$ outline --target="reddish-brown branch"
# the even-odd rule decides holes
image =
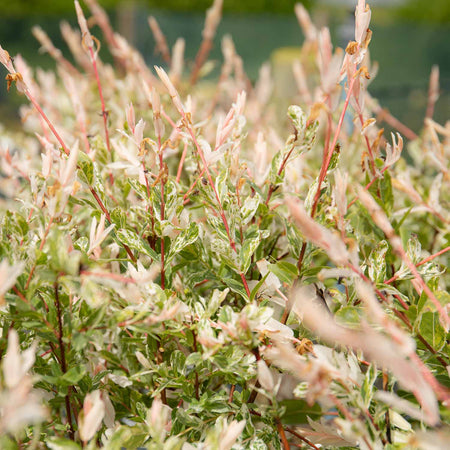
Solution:
[[[228,401],[230,403],[232,403],[233,399],[233,396],[235,391],[236,385],[233,384],[230,389],[230,391]]]
[[[67,367],[65,351],[65,346],[63,338],[63,327],[61,306],[59,296],[59,287],[57,282],[55,282],[54,286],[55,304],[57,312],[58,325],[59,327],[58,338],[60,353],[61,370],[64,375],[67,371]],[[70,399],[71,387],[69,386],[67,395],[65,397],[65,405],[66,409],[67,421],[69,425],[69,436],[71,440],[74,440],[75,431],[73,425],[72,420],[72,416]]]
[[[105,135],[106,144],[108,152],[111,152],[108,126],[108,113],[106,109],[103,94],[103,92],[100,79],[96,62],[96,57],[92,46],[88,47],[93,68],[98,89],[100,99],[101,103],[102,112]]]
[[[199,378],[197,370],[195,372],[195,378],[194,387],[195,397],[198,401],[200,397],[199,388]],[[195,329],[193,332],[193,344],[194,352],[197,352],[198,350],[197,343],[197,339]]]
[[[280,439],[283,445],[284,450],[290,450],[290,446],[286,436],[285,431],[283,427],[279,418],[277,418],[276,421],[277,429],[280,435]]]
[[[296,437],[307,444],[308,445],[316,450],[321,450],[316,445],[296,431],[289,427],[285,427],[285,430],[292,434],[292,435]]]
[[[352,76],[350,83],[342,112],[338,122],[337,128],[335,132],[331,147],[327,152],[324,148],[324,155],[320,173],[319,176],[317,190],[315,195],[313,204],[311,212],[311,217],[314,217],[320,196],[321,186],[326,176],[331,159],[334,152],[336,148],[337,140],[341,130],[345,115],[351,96],[355,82],[357,78]]]
[[[434,254],[429,256],[418,263],[417,262],[416,267],[419,267],[424,264],[445,253],[450,250],[450,246],[449,246]],[[395,275],[391,277],[391,278],[384,281],[384,284],[389,284],[398,279],[399,275],[400,274],[395,274]]]
[[[40,106],[28,90],[25,91],[27,97],[47,124],[55,137],[57,139],[66,155],[70,155],[70,151],[58,133],[49,119]]]
[[[188,149],[187,143],[185,143],[184,147],[180,160],[177,172],[176,181],[178,183],[180,181],[182,170],[187,153],[187,149]]]
[[[190,126],[190,122],[184,111],[180,111],[187,129],[193,141],[201,160],[205,170],[210,185],[215,195],[219,208],[219,213],[225,228],[226,233],[228,237],[232,250],[237,254],[237,249],[234,240],[232,239],[229,227],[222,204],[214,183],[210,172],[208,166],[207,162],[202,149],[195,136],[192,126]],[[241,271],[240,276],[247,294],[249,298],[251,294],[246,278],[245,280],[245,276]]]
[[[382,169],[379,176],[374,176],[370,182],[364,187],[364,190],[368,190],[373,184],[376,180],[380,178],[385,171],[386,171],[388,167],[386,167]],[[358,197],[356,197],[348,204],[347,209],[351,206],[357,201]]]
[[[162,174],[160,183],[161,189],[161,196],[160,215],[160,219],[162,223],[165,219],[165,207],[164,192],[165,182],[164,167],[163,156],[161,146],[161,140],[159,137],[158,142],[159,150],[159,154],[160,170]],[[161,236],[161,287],[164,291],[165,287],[165,253],[164,236]]]
[[[124,283],[135,284],[138,282],[133,278],[123,276],[120,274],[113,273],[107,272],[96,272],[85,270],[81,270],[79,274],[82,275],[95,277],[102,278],[106,278]]]
[[[277,173],[278,176],[280,176],[284,169],[287,162],[293,151],[295,147],[295,141],[283,160]],[[267,206],[274,191],[275,191],[275,187],[272,183],[269,187],[268,194],[265,203],[266,207]]]
[[[205,169],[202,169],[202,170],[198,176],[194,181],[186,192],[183,197],[183,202],[185,202],[187,201],[189,196],[193,191],[198,182],[201,178],[205,172]]]

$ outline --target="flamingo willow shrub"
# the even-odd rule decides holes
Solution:
[[[44,51],[55,60],[56,71],[35,70],[0,46],[0,61],[7,70],[6,81],[30,100],[21,110],[23,131],[1,130],[0,327],[0,448],[97,449],[181,449],[282,448],[441,449],[449,447],[449,299],[446,269],[449,248],[449,179],[450,127],[433,121],[433,109],[439,93],[439,70],[431,71],[429,102],[423,128],[417,135],[382,108],[366,89],[377,68],[369,59],[371,10],[364,0],[356,2],[355,37],[344,50],[332,46],[328,29],[317,29],[301,4],[294,9],[306,38],[292,66],[292,83],[299,90],[282,115],[269,64],[262,67],[256,84],[249,80],[230,36],[222,38],[223,61],[216,84],[203,78],[221,14],[222,1],[215,1],[207,13],[202,44],[189,73],[184,67],[184,40],[178,40],[171,51],[155,18],[148,20],[167,67],[148,67],[143,57],[111,28],[108,17],[95,0],[86,0],[91,18],[74,2],[81,32],[64,23],[60,29],[73,55],[69,61],[38,26],[33,30]],[[114,67],[100,60],[100,32],[114,60]],[[383,122],[398,131],[384,133]]]

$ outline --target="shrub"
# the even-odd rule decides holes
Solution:
[[[318,31],[301,5],[295,9],[307,37],[292,66],[299,93],[285,115],[280,116],[269,65],[263,66],[255,87],[250,83],[229,36],[222,41],[224,59],[219,80],[214,86],[201,80],[220,16],[220,0],[207,12],[203,42],[188,78],[183,76],[183,40],[170,52],[156,22],[150,23],[171,70],[149,69],[141,56],[110,28],[108,18],[93,0],[88,5],[115,60],[115,69],[98,58],[99,41],[90,33],[84,14],[75,2],[82,35],[66,26],[63,31],[77,65],[72,65],[38,27],[34,31],[46,51],[57,61],[56,72],[32,71],[20,56],[13,59],[0,46],[0,60],[8,72],[6,80],[28,98],[30,105],[22,108],[23,133],[1,132],[3,214],[0,232],[1,355],[0,438],[1,448],[129,448],[170,449],[291,448],[448,448],[449,401],[448,297],[444,268],[449,245],[448,178],[449,129],[431,120],[438,93],[438,70],[432,70],[427,116],[420,136],[397,121],[368,94],[367,85],[374,69],[368,57],[370,9],[360,0],[356,9],[355,38],[344,51],[332,47],[327,28]],[[386,137],[380,125],[385,120],[406,138],[409,160],[403,157],[404,140],[399,133]]]

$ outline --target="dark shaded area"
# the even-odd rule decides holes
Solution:
[[[40,15],[44,11],[50,15],[65,14],[73,10],[73,1],[69,0],[15,0],[11,2],[4,1],[0,2],[0,12],[3,16],[18,17],[23,17],[31,14]],[[308,8],[317,2],[310,0],[225,0],[223,6],[224,12],[255,13],[259,13],[263,12],[268,13],[287,14],[291,13],[296,3],[301,3]],[[203,12],[212,5],[212,0],[103,0],[99,0],[99,4],[106,9],[110,9],[120,4],[133,4],[143,8],[156,8],[171,11],[196,12]],[[80,4],[84,3],[80,0]]]

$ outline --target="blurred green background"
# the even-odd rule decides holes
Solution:
[[[439,65],[441,76],[440,80],[442,94],[436,106],[435,118],[442,123],[449,118],[450,104],[450,0],[373,0],[368,2],[372,9],[372,21],[373,39],[370,46],[372,59],[380,63],[379,73],[370,86],[371,93],[396,116],[417,132],[421,128],[426,107],[429,74],[433,64]],[[298,47],[304,41],[294,13],[295,0],[224,0],[224,13],[211,57],[221,62],[220,39],[224,34],[231,34],[249,77],[255,79],[262,62],[274,59],[274,52],[281,47]],[[205,11],[213,0],[98,0],[108,11],[114,28],[131,40],[144,56],[148,64],[162,64],[161,60],[154,53],[154,40],[147,23],[147,17],[152,13],[157,19],[171,47],[180,36],[186,39],[186,59],[193,59],[200,43]],[[0,0],[0,44],[12,54],[21,53],[33,67],[53,68],[51,57],[39,54],[39,45],[31,34],[31,27],[37,23],[47,32],[56,45],[69,55],[68,51],[60,37],[59,24],[62,19],[76,26],[73,2],[69,0]],[[355,0],[305,0],[304,4],[311,12],[314,22],[319,26],[329,25],[334,45],[345,47],[353,32]],[[6,94],[6,83],[0,83],[0,121],[14,123],[16,115],[12,114],[21,100],[15,93]],[[101,38],[101,32],[94,30],[94,34]],[[5,71],[1,70],[0,75],[3,79]],[[103,49],[102,57],[108,58]]]

